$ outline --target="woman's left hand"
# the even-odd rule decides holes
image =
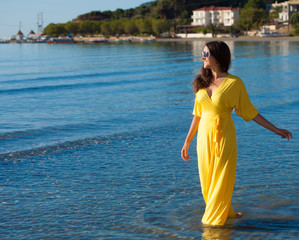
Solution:
[[[254,121],[263,127],[275,133],[276,134],[281,136],[281,138],[287,138],[288,142],[291,136],[292,139],[292,133],[289,131],[285,129],[280,129],[276,127],[262,116],[261,114],[257,114],[255,118],[253,118]]]
[[[281,136],[281,138],[287,138],[288,142],[291,137],[292,139],[292,133],[289,131],[285,129],[278,129],[278,128],[273,132],[276,134]]]

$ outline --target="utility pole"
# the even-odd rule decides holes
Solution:
[[[39,12],[37,15],[37,26],[38,30],[37,33],[40,34],[42,33],[44,29],[43,28],[43,12]]]

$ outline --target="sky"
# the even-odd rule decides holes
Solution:
[[[76,18],[79,15],[93,11],[102,11],[109,10],[113,11],[118,8],[125,9],[134,8],[142,4],[151,1],[149,0],[0,0],[0,39],[6,39],[17,33],[21,22],[21,30],[25,36],[32,30],[37,33],[37,26],[38,14],[42,13],[43,17],[43,26],[45,27],[50,23],[64,23]]]

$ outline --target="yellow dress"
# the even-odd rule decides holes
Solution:
[[[197,136],[197,151],[199,172],[202,192],[206,205],[205,212],[202,219],[202,223],[212,225],[223,225],[228,217],[237,217],[231,205],[231,200],[233,192],[236,171],[237,151],[236,136],[234,124],[230,114],[234,108],[235,112],[247,121],[251,120],[259,113],[251,103],[244,84],[241,79],[236,76],[229,74],[226,78],[214,92],[211,99],[205,89],[200,89],[196,94],[194,109],[193,114],[200,117],[200,119]]]

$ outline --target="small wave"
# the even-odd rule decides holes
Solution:
[[[266,101],[261,101],[254,105],[259,109],[267,108],[271,107],[273,108],[280,109],[286,107],[291,108],[289,107],[295,106],[297,107],[299,103],[299,101],[298,100],[294,98],[295,99],[281,99],[275,100],[277,99]]]
[[[169,125],[159,126],[161,127],[151,126],[145,130],[142,126],[142,130],[136,129],[132,131],[132,128],[125,130],[121,130],[121,132],[117,132],[105,135],[104,134],[99,136],[89,137],[73,140],[66,141],[56,144],[39,147],[30,149],[17,151],[13,151],[6,153],[0,154],[0,163],[3,162],[18,161],[19,158],[21,160],[27,157],[37,156],[41,156],[49,154],[54,154],[62,152],[66,150],[73,150],[78,149],[82,147],[88,147],[101,144],[108,145],[115,141],[124,143],[134,141],[145,141],[145,139],[149,139],[150,134],[150,138],[157,133],[161,134],[161,132],[169,130]],[[23,135],[38,134],[42,136],[49,134],[53,131],[62,130],[68,130],[72,131],[76,128],[81,129],[83,125],[68,125],[54,128],[50,128],[27,131],[23,131],[12,133],[15,137]],[[8,138],[11,135],[7,134],[5,135],[1,135],[2,139],[4,137]],[[84,126],[91,128],[94,126]]]
[[[272,184],[268,185],[270,184],[264,185],[265,184],[256,185],[240,186],[236,186],[235,189],[238,190],[243,190],[257,188],[263,188],[263,189],[271,187],[279,187],[282,185],[279,183],[274,183],[276,184]]]
[[[95,128],[99,127],[95,124],[90,123],[88,124],[79,123],[77,124],[71,124],[52,127],[47,127],[39,129],[29,129],[20,131],[8,132],[0,134],[0,140],[2,143],[1,148],[0,160],[4,156],[12,156],[19,155],[18,152],[27,152],[35,149],[31,148],[41,149],[50,144],[61,144],[67,140],[65,139],[71,139],[75,137],[77,132],[83,129],[92,132]],[[11,144],[15,142],[17,144]]]
[[[74,131],[72,130],[77,129],[87,128],[89,129],[95,126],[94,124],[66,124],[68,125],[64,125],[52,127],[48,127],[37,129],[30,129],[18,131],[9,132],[0,134],[0,141],[2,141],[14,139],[18,139],[30,137],[35,136],[44,136],[50,133],[60,131]]]
[[[139,134],[135,133],[125,132],[126,133],[121,133],[108,136],[102,136],[90,138],[81,139],[72,141],[66,141],[60,144],[52,145],[31,149],[0,154],[0,163],[3,162],[17,161],[23,159],[27,157],[37,156],[41,156],[49,154],[56,154],[66,150],[74,150],[85,146],[89,146],[101,144],[108,144],[113,141],[120,140],[124,141],[138,136]],[[41,130],[37,130],[37,132],[41,132]],[[22,134],[19,132],[15,134]]]
[[[140,79],[138,78],[134,80],[127,80],[121,79],[117,81],[116,80],[110,81],[93,82],[81,83],[76,83],[53,85],[36,86],[21,88],[2,90],[0,90],[0,94],[11,94],[34,92],[50,92],[58,90],[69,90],[81,88],[86,88],[103,87],[116,86],[132,84],[144,84],[144,81],[149,82],[153,82],[169,80],[176,78],[170,76],[166,78],[164,77],[160,78],[154,77],[144,78]]]
[[[111,77],[118,76],[135,75],[154,72],[165,72],[169,71],[169,68],[174,68],[184,69],[187,67],[192,68],[189,63],[179,63],[175,63],[157,64],[151,65],[147,65],[140,67],[119,67],[116,69],[109,66],[110,71],[97,72],[100,70],[95,69],[91,69],[89,73],[84,73],[86,74],[80,72],[76,74],[72,71],[54,72],[55,76],[51,76],[51,72],[47,73],[46,72],[47,76],[39,76],[43,73],[23,73],[3,74],[1,84],[17,84],[25,82],[40,82],[49,81],[62,80],[87,79],[101,77]],[[11,80],[4,80],[8,77],[13,79]],[[22,77],[22,79],[16,79],[16,77]],[[36,77],[32,77],[33,75],[37,75]]]
[[[59,80],[64,79],[62,80],[75,79],[89,78],[102,77],[110,76],[125,75],[138,74],[138,71],[134,70],[130,70],[132,71],[113,71],[109,72],[93,73],[81,74],[59,75],[51,76],[41,77],[30,78],[15,80],[1,81],[1,84],[6,83],[10,84],[13,83],[32,82],[38,81],[39,82],[48,81]],[[23,77],[27,75],[24,74],[21,74],[19,75]],[[14,74],[14,76],[18,76],[16,75]],[[33,74],[29,75],[32,76],[32,75]]]
[[[243,220],[242,220],[234,226],[231,226],[231,228],[236,229],[254,229],[274,231],[285,230],[296,230],[298,231],[299,226],[299,222],[298,220],[288,219],[245,219]]]
[[[25,91],[27,92],[30,91],[51,91],[54,89],[70,89],[80,87],[89,86],[93,87],[94,86],[105,86],[121,84],[130,82],[135,83],[132,81],[125,81],[121,80],[123,81],[112,81],[81,83],[58,84],[49,85],[35,86],[19,88],[4,89],[0,90],[0,94],[4,94],[6,93],[10,94],[13,93],[17,93]],[[136,72],[132,72],[134,71],[128,72],[130,71],[126,72],[100,73],[88,74],[72,75],[62,76],[44,77],[31,79],[11,81],[8,83],[16,83],[26,81],[26,83],[34,81],[42,82],[43,81],[48,81],[50,82],[54,80],[61,80],[63,79],[64,81],[70,79],[74,80],[75,79],[88,79],[100,77],[111,77],[119,75],[130,75],[139,74]]]
[[[38,86],[34,87],[20,88],[16,89],[0,90],[0,94],[11,94],[25,92],[33,92],[37,91],[39,92],[41,91],[46,92],[50,92],[54,90],[63,90],[70,89],[83,88],[90,87],[111,86],[121,84],[126,84],[131,83],[133,84],[139,81],[137,80],[135,81],[124,81],[104,82],[84,83],[68,84],[54,85]]]

